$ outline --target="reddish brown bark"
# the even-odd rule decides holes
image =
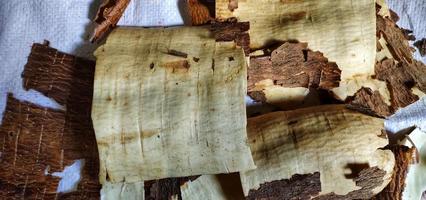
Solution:
[[[23,74],[25,88],[36,90],[54,99],[59,103],[65,106],[66,111],[44,108],[25,102],[19,102],[10,95],[0,130],[0,136],[3,149],[0,161],[5,170],[0,170],[0,184],[6,187],[0,187],[0,194],[8,194],[20,199],[24,197],[54,199],[56,195],[62,199],[98,199],[100,186],[98,182],[98,152],[90,115],[93,89],[94,67],[94,62],[83,59],[59,52],[45,44],[34,44]],[[84,159],[84,166],[82,172],[82,179],[79,184],[76,192],[64,194],[57,194],[56,190],[59,179],[43,173],[49,165],[49,173],[63,171],[64,167],[73,164],[76,159]]]
[[[251,97],[258,101],[264,101],[264,96],[258,94],[258,91],[254,91],[255,84],[263,80],[269,79],[273,80],[274,84],[285,87],[301,87],[317,89],[323,89],[328,90],[339,86],[341,71],[335,63],[330,62],[319,51],[315,52],[307,48],[307,43],[292,43],[286,42],[273,51],[272,51],[271,55],[254,57],[250,57],[250,65],[248,69],[248,92]]]
[[[130,0],[104,0],[102,5],[100,7],[94,20],[98,25],[96,28],[91,40],[92,41],[96,41],[103,37],[108,32],[117,25],[118,22],[130,2]]]
[[[414,155],[415,150],[414,148],[410,148],[403,146],[391,146],[386,148],[389,149],[394,153],[396,162],[394,169],[394,172],[392,176],[392,180],[386,188],[371,200],[401,200],[403,191],[405,187],[405,181],[410,163],[412,163],[413,153]]]

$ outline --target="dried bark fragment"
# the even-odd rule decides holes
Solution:
[[[112,30],[117,24],[122,15],[130,2],[130,0],[104,0],[98,11],[96,16],[94,20],[98,25],[96,28],[94,33],[91,39],[92,42],[101,39],[108,32]]]
[[[60,104],[65,105],[73,98],[72,95],[82,96],[86,97],[87,101],[91,99],[91,94],[93,86],[93,79],[95,62],[77,57],[64,53],[60,52],[56,49],[49,47],[47,42],[43,44],[34,43],[26,65],[22,74],[23,80],[23,86],[25,90],[33,89],[38,91],[48,97],[52,98]]]
[[[377,13],[377,49],[378,53],[375,68],[375,74],[374,78],[378,80],[386,81],[387,89],[390,93],[389,98],[389,105],[384,99],[388,98],[377,94],[367,94],[359,91],[352,99],[359,101],[357,102],[352,102],[353,105],[360,106],[358,109],[363,109],[367,108],[372,111],[377,115],[382,116],[389,116],[399,109],[411,104],[418,100],[420,95],[426,92],[426,66],[421,62],[414,59],[412,54],[413,50],[409,45],[408,40],[412,38],[407,31],[398,27],[395,21],[397,18],[392,16],[384,17]],[[387,106],[390,112],[385,111]],[[369,101],[374,99],[374,103]],[[379,5],[378,8],[382,9]]]
[[[320,173],[316,171],[315,173],[299,175],[299,174],[294,175],[289,179],[274,181],[266,183],[260,185],[259,189],[255,190],[250,190],[248,195],[246,199],[250,200],[265,199],[291,199],[306,200],[311,199],[311,197],[317,196],[321,190]]]
[[[374,91],[374,93],[371,89],[367,88],[362,88],[354,95],[354,99],[350,100],[348,107],[370,115],[376,115],[381,117],[385,117],[390,116],[393,112],[392,107],[388,106],[383,100],[379,92],[378,91]]]
[[[73,160],[84,159],[84,166],[82,172],[82,179],[79,184],[77,192],[63,194],[61,198],[98,198],[100,186],[98,182],[98,154],[94,132],[90,116],[93,88],[94,68],[95,62],[60,52],[48,46],[48,41],[44,44],[34,44],[23,73],[24,85],[25,89],[34,89],[56,100],[57,102],[66,107],[66,112],[60,111],[64,116],[55,117],[56,120],[62,121],[62,125],[58,126],[59,129],[52,133],[61,136],[47,141],[50,143],[58,143],[62,146],[55,147],[63,150],[64,163],[60,170],[50,170],[60,172],[64,166],[72,164]],[[31,127],[33,132],[37,133],[39,129],[35,127]],[[52,126],[49,124],[41,124],[44,130],[46,126]],[[40,114],[39,118],[50,118]],[[38,108],[33,110],[41,109],[49,112],[49,109]],[[50,165],[49,162],[41,164]],[[30,106],[25,103],[20,104]],[[33,139],[38,141],[38,137]]]
[[[236,19],[231,19],[224,22],[216,22],[212,23],[211,28],[211,30],[215,36],[216,40],[217,41],[221,42],[222,41],[233,41],[239,46],[243,48],[246,55],[250,54],[250,37],[248,32],[250,28],[250,23],[248,22],[237,22]]]
[[[381,191],[390,181],[394,166],[394,156],[390,150],[382,150],[389,142],[382,134],[383,120],[378,118],[372,117],[348,110],[342,105],[329,105],[282,112],[277,112],[248,119],[248,133],[250,145],[257,168],[253,170],[243,171],[240,174],[245,195],[251,190],[258,190],[262,184],[276,181],[289,179],[295,174],[308,174],[320,172],[321,193],[313,198],[318,199],[363,199],[370,198]],[[362,145],[366,143],[370,145]]]
[[[415,85],[415,81],[412,77],[407,71],[407,67],[405,67],[401,64],[397,64],[391,59],[387,59],[377,63],[375,68],[376,74],[376,78],[383,81],[386,81],[391,95],[391,106],[396,110],[401,107],[405,107],[413,103],[419,99],[418,97],[411,92],[411,88]]]
[[[272,81],[274,88],[276,86],[284,88],[306,88],[330,90],[339,86],[341,71],[335,63],[330,62],[319,52],[315,52],[307,48],[307,43],[292,43],[286,42],[273,51],[270,56],[255,56],[250,58],[250,65],[248,69],[248,93],[254,100],[272,103],[266,94],[271,90],[271,85],[265,85],[265,81],[268,80]],[[278,104],[281,102],[274,102],[274,104]]]
[[[202,1],[198,0],[187,0],[187,6],[189,13],[192,25],[202,25],[207,23],[213,19],[210,14],[209,8],[206,3],[202,3]]]
[[[376,19],[377,33],[376,32],[377,37],[383,36],[388,44],[387,47],[391,52],[395,60],[402,62],[411,63],[413,62],[413,55],[412,57],[413,50],[410,46],[403,31],[397,26],[395,22],[388,18],[384,18],[378,15]]]
[[[233,42],[217,42],[207,27],[182,27],[165,29],[119,28],[114,30],[104,45],[96,50],[97,63],[92,116],[94,123],[100,155],[101,167],[100,178],[101,184],[108,180],[113,183],[145,181],[173,177],[180,177],[204,174],[227,173],[254,167],[249,147],[247,143],[245,107],[244,98],[246,90],[246,59],[242,49],[235,46]],[[191,66],[170,70],[169,63],[186,62]],[[169,48],[187,54],[187,58],[167,54]],[[138,38],[150,38],[158,36],[158,40],[141,40]],[[128,45],[137,41],[138,45]],[[198,63],[191,58],[199,58]]]
[[[390,149],[394,153],[396,162],[394,169],[394,172],[392,176],[392,180],[386,188],[381,192],[371,199],[374,200],[402,200],[402,194],[404,190],[405,186],[405,180],[409,169],[409,165],[411,164],[414,152],[415,152],[415,148],[410,148],[403,146],[390,146],[385,149]]]
[[[426,38],[422,38],[424,39],[419,40],[414,43],[414,47],[415,45],[419,51],[419,52],[421,56],[425,56],[426,54]]]
[[[0,164],[3,168],[0,172],[0,194],[4,197],[10,197],[15,199],[30,198],[53,199],[59,197],[62,199],[99,199],[99,187],[97,180],[98,164],[96,146],[93,146],[95,142],[94,134],[82,134],[81,130],[89,130],[92,128],[84,123],[79,123],[78,126],[73,122],[80,120],[81,115],[77,116],[58,110],[43,108],[27,102],[20,102],[9,95],[6,109],[0,130],[0,134],[2,145]],[[63,171],[64,167],[72,164],[77,159],[85,159],[85,165],[82,172],[82,179],[78,186],[77,191],[65,194],[59,194],[56,192],[59,180],[60,179],[44,173],[60,172]]]

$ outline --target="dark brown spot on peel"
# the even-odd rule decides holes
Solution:
[[[150,69],[153,69],[155,65],[153,64],[155,63],[151,63],[150,65]]]
[[[200,59],[201,58],[195,57],[193,57],[194,62],[198,62]]]

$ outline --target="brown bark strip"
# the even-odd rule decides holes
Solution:
[[[311,197],[317,196],[321,191],[320,174],[319,172],[315,172],[317,173],[300,175],[298,174],[294,175],[289,179],[284,180],[274,181],[267,183],[261,184],[259,189],[255,190],[250,190],[248,195],[246,199],[250,200],[263,199],[291,199],[306,200],[311,199]]]
[[[419,40],[414,43],[414,46],[417,47],[421,56],[426,56],[426,38],[422,38],[424,39]]]
[[[92,42],[96,41],[102,38],[108,32],[117,25],[118,22],[127,7],[130,2],[130,0],[104,0],[102,5],[100,7],[94,20],[98,25],[96,28],[94,33],[91,39]]]
[[[46,44],[34,44],[23,73],[24,85],[25,89],[34,89],[55,100],[66,107],[66,111],[60,111],[43,108],[27,103],[21,103],[10,96],[8,108],[11,112],[6,112],[0,133],[0,136],[6,137],[9,132],[15,137],[10,146],[4,149],[12,150],[25,151],[20,154],[31,162],[41,166],[43,173],[39,173],[34,177],[28,176],[28,183],[46,179],[44,172],[47,166],[51,166],[49,172],[60,172],[67,166],[73,164],[76,159],[84,159],[85,163],[82,172],[82,179],[79,184],[76,192],[60,195],[65,199],[98,199],[100,187],[98,181],[99,163],[97,147],[90,114],[93,89],[94,67],[95,63],[90,61],[62,53],[50,47]],[[2,181],[10,182],[11,187],[5,190],[7,194],[13,191],[22,191],[26,186],[19,180],[15,181],[9,177],[4,178],[0,176]],[[31,167],[26,167],[24,171],[8,170],[4,173],[9,173],[13,176],[26,176],[32,173]],[[49,195],[55,195],[57,182],[47,183]],[[42,191],[32,196],[44,193],[44,184],[34,190]],[[39,147],[36,151],[27,149],[35,147],[34,142],[38,142]],[[39,156],[45,156],[46,160],[38,160]],[[14,144],[22,144],[16,149]],[[5,157],[11,155],[1,154]],[[22,115],[25,111],[28,115]]]
[[[48,97],[52,98],[62,105],[66,105],[75,91],[79,93],[85,92],[83,96],[91,97],[92,90],[89,88],[93,88],[93,79],[95,62],[83,59],[67,54],[60,52],[56,49],[49,47],[48,43],[42,44],[34,43],[26,65],[22,75],[23,79],[23,85],[26,90],[35,89]]]
[[[405,186],[405,181],[408,171],[409,166],[412,161],[413,155],[415,151],[415,148],[410,148],[403,146],[390,146],[385,149],[391,149],[395,156],[396,164],[394,168],[394,172],[392,176],[392,180],[389,184],[383,191],[371,199],[374,200],[402,200],[402,194],[404,190]]]
[[[382,34],[388,44],[387,46],[396,60],[408,63],[412,63],[413,58],[412,57],[413,49],[409,45],[408,41],[403,31],[397,26],[395,22],[388,18],[385,18],[377,14],[377,37],[380,38]]]
[[[255,90],[256,84],[263,80],[269,79],[273,80],[274,84],[284,87],[302,87],[328,90],[339,86],[340,78],[340,70],[335,63],[330,62],[319,51],[315,52],[307,48],[307,43],[292,43],[286,42],[272,52],[270,56],[251,57],[250,61],[250,65],[248,69],[248,92],[251,97],[258,101],[262,101],[264,98],[257,99],[263,95],[258,95]]]
[[[5,112],[0,131],[1,144],[2,148],[1,152],[0,163],[2,170],[0,170],[0,196],[18,199],[28,198],[53,199],[57,197],[64,199],[99,199],[99,186],[97,183],[97,158],[96,144],[94,140],[94,135],[82,134],[82,130],[90,129],[91,127],[84,123],[74,123],[80,120],[80,116],[66,113],[63,111],[44,108],[25,102],[21,102],[9,95]],[[63,171],[64,167],[73,164],[76,159],[85,159],[85,164],[82,173],[82,179],[79,184],[76,192],[65,194],[56,194],[59,178],[44,174],[46,169],[50,173]]]
[[[387,59],[380,62],[378,62],[375,67],[376,78],[383,81],[387,81],[388,88],[391,95],[391,105],[395,110],[401,107],[405,107],[415,102],[419,99],[418,96],[414,95],[411,91],[412,85],[414,87],[415,81],[407,71],[408,68],[399,63],[395,63],[393,59]]]
[[[238,23],[236,19],[230,19],[224,22],[216,22],[212,23],[211,28],[211,30],[215,36],[217,42],[226,41],[235,41],[237,45],[237,46],[241,46],[244,50],[244,51],[247,56],[250,52],[250,37],[248,33],[248,32],[250,28],[250,23],[248,22],[239,22]]]
[[[205,24],[209,22],[214,18],[211,16],[209,8],[206,3],[202,3],[202,1],[196,0],[187,0],[187,7],[191,21],[191,24],[194,25],[201,25]],[[214,6],[212,9],[214,10]]]

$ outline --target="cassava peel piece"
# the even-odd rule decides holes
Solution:
[[[244,98],[246,91],[246,60],[243,50],[235,46],[233,42],[217,42],[207,27],[181,27],[177,28],[138,29],[134,28],[118,28],[112,32],[105,44],[96,51],[97,62],[92,117],[96,133],[100,157],[100,182],[134,182],[173,177],[180,177],[203,174],[226,173],[254,168],[247,140],[246,131],[246,118]],[[169,52],[182,52],[177,54]]]
[[[382,150],[388,143],[387,137],[382,134],[383,120],[346,109],[343,105],[329,105],[288,111],[272,113],[257,117],[248,119],[248,133],[250,145],[257,169],[240,172],[244,193],[250,199],[256,199],[256,195],[264,194],[259,191],[274,185],[282,187],[288,185],[290,191],[295,191],[293,198],[297,198],[301,191],[289,183],[295,182],[304,187],[319,181],[320,189],[313,189],[309,195],[314,199],[363,199],[370,198],[381,191],[390,182],[395,162],[393,153],[389,150]],[[292,192],[285,193],[268,193],[267,198],[274,198],[283,199],[285,195]],[[306,175],[301,177],[295,178],[295,174]],[[284,181],[281,185],[275,181]]]

